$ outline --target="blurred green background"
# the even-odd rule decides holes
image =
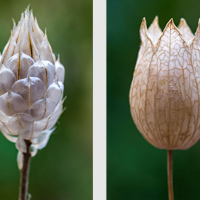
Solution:
[[[177,26],[181,17],[185,18],[192,31],[196,31],[200,14],[200,1],[186,0],[137,0],[107,0],[107,113],[107,192],[108,200],[168,200],[167,175],[167,151],[157,149],[149,144],[142,136],[136,128],[131,117],[129,105],[129,90],[140,45],[139,29],[143,17],[146,17],[148,27],[158,14],[160,26],[163,30],[168,21],[172,18]],[[200,200],[200,141],[197,144],[188,150],[174,152],[174,190],[175,200]]]
[[[51,137],[46,147],[38,152],[31,162],[29,189],[33,200],[92,200],[92,0],[55,0],[42,0],[38,1],[22,0],[10,0],[4,1],[0,0],[0,51],[2,51],[10,36],[10,32],[12,28],[12,17],[17,23],[20,18],[21,14],[30,3],[30,9],[33,9],[33,14],[37,17],[40,28],[44,31],[46,27],[48,38],[53,50],[56,55],[60,54],[61,63],[65,66],[66,71],[65,78],[65,96],[68,95],[63,107],[67,108],[60,118],[56,126],[56,130]],[[18,200],[18,195],[20,174],[17,165],[17,151],[14,144],[8,141],[0,134],[0,200]]]

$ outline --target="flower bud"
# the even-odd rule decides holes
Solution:
[[[27,9],[22,15],[17,27],[15,23],[9,40],[1,55],[0,78],[0,114],[1,130],[5,137],[9,140],[16,143],[16,146],[21,153],[27,152],[25,140],[29,140],[31,143],[32,155],[35,155],[38,149],[45,147],[52,132],[52,127],[54,126],[62,112],[63,96],[63,92],[64,88],[63,84],[65,71],[63,66],[60,62],[58,58],[57,62],[47,38],[47,34],[42,32],[38,25],[36,18],[34,19],[33,14]],[[22,162],[21,156],[19,156],[19,162]]]
[[[130,99],[131,113],[134,121],[137,127],[146,140],[156,147],[158,148],[171,150],[176,149],[187,149],[194,145],[200,138],[200,75],[200,23],[194,36],[183,18],[178,28],[175,26],[172,19],[167,24],[163,32],[159,29],[158,20],[157,16],[151,25],[147,30],[145,18],[143,19],[140,30],[141,45],[130,90]]]

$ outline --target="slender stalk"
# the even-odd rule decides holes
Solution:
[[[25,140],[25,141],[27,148],[27,152],[25,153],[23,153],[23,166],[21,170],[21,176],[20,185],[19,200],[27,200],[28,188],[28,182],[29,172],[31,156],[31,151],[30,146],[31,148],[31,142],[29,140]]]
[[[167,158],[168,172],[168,188],[169,200],[174,200],[173,189],[173,150],[168,150],[167,154]]]

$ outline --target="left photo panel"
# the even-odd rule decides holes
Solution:
[[[0,199],[7,200],[15,199],[24,200],[80,200],[92,200],[92,168],[93,113],[93,93],[92,38],[92,0],[79,1],[67,0],[69,1],[60,0],[56,2],[52,0],[28,1],[23,0],[19,2],[12,0],[8,2],[1,1],[0,14],[0,53],[0,158],[1,162],[0,169]]]

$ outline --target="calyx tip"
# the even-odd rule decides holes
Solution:
[[[169,26],[176,27],[174,23],[173,18],[171,18],[167,24],[163,32],[164,34],[165,31]]]
[[[140,25],[140,30],[145,29],[147,29],[145,16],[142,20],[141,27]]]
[[[158,25],[158,16],[156,16],[153,21],[153,24]]]
[[[187,26],[186,20],[183,18],[181,18],[180,21],[178,28],[180,29],[182,26]]]
[[[171,24],[175,25],[174,24],[173,18],[171,18],[168,23],[169,24],[173,25]]]

